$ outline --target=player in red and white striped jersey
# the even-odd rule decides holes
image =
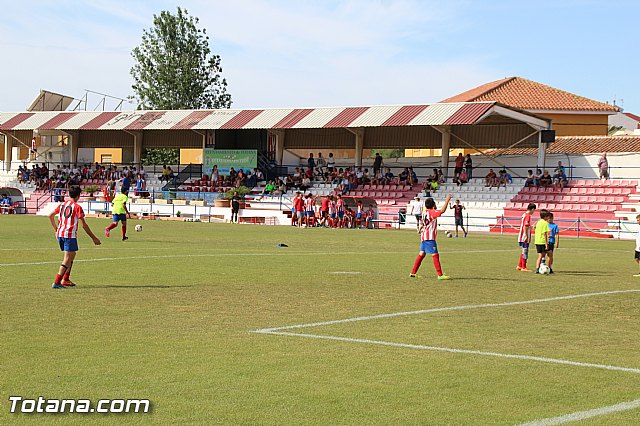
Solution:
[[[448,194],[445,202],[440,210],[436,210],[436,204],[432,197],[425,200],[425,208],[423,211],[419,229],[418,232],[421,238],[421,244],[419,253],[415,261],[410,277],[415,277],[418,270],[427,252],[432,255],[434,266],[438,275],[438,280],[446,280],[451,279],[443,273],[439,258],[436,240],[437,236],[437,218],[446,212],[452,196]]]
[[[60,248],[64,253],[63,261],[53,284],[52,288],[56,289],[76,286],[70,279],[70,274],[78,247],[77,240],[77,229],[80,222],[85,231],[92,239],[95,245],[101,245],[100,241],[93,233],[85,221],[83,209],[77,202],[80,196],[81,191],[79,187],[75,186],[69,189],[69,200],[59,205],[49,216],[50,221],[56,233]],[[58,217],[58,224],[55,223],[56,214]]]
[[[531,240],[531,218],[536,208],[536,204],[530,203],[527,207],[526,212],[522,215],[518,238],[518,243],[522,250],[521,253],[519,263],[516,269],[525,272],[531,272],[531,270],[527,268],[527,263],[529,247]]]

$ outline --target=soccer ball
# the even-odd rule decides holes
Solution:
[[[542,274],[549,274],[550,272],[550,268],[544,263],[542,263],[539,268],[539,272]]]
[[[447,230],[446,232],[445,230],[445,236],[446,234],[447,238],[452,238],[453,236],[452,232]]]
[[[137,232],[141,232],[143,228],[142,229],[142,225],[139,224],[135,226],[135,231]]]

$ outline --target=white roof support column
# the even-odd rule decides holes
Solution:
[[[67,144],[67,148],[69,152],[69,161],[72,167],[77,163],[79,142],[79,131],[67,131],[62,133],[67,136],[68,143]]]
[[[283,166],[283,158],[285,143],[285,130],[269,130],[269,132],[275,136],[275,145],[276,143],[275,152],[275,160],[278,165]]]
[[[364,142],[364,133],[365,133],[363,128],[347,128],[345,129],[355,136],[355,167],[362,167],[362,161]]]
[[[4,170],[6,171],[10,171],[11,169],[12,155],[12,150],[13,144],[12,139],[3,133],[4,141]]]
[[[543,142],[542,141],[542,133],[538,131],[538,152],[537,167],[544,171],[546,159],[546,154],[547,144]]]
[[[143,132],[134,132],[134,143],[133,160],[136,165],[140,165],[142,161],[143,144],[144,134]]]
[[[450,152],[451,136],[451,126],[432,126],[441,133],[441,148],[442,152],[441,161],[441,167],[443,171],[444,176],[448,178],[448,169]]]

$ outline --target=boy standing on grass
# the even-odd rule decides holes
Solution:
[[[112,208],[113,220],[112,224],[105,228],[105,235],[110,238],[110,231],[118,226],[118,222],[122,222],[122,241],[128,240],[128,237],[126,235],[127,226],[126,224],[129,213],[127,209],[126,204],[128,201],[128,189],[123,186],[120,194],[116,195],[112,201]]]
[[[459,200],[455,200],[455,205],[451,205],[450,208],[454,209],[455,231],[455,237],[458,238],[458,226],[462,229],[465,239],[467,236],[467,232],[463,225],[463,210],[466,208],[461,204]]]
[[[101,245],[100,241],[93,233],[85,221],[83,209],[77,202],[80,196],[81,190],[78,186],[70,187],[69,194],[70,200],[58,205],[54,211],[49,214],[49,219],[56,233],[60,248],[64,253],[63,261],[59,268],[58,273],[52,286],[53,289],[61,289],[69,287],[75,287],[75,285],[70,279],[70,275],[76,253],[78,251],[77,236],[78,223],[81,222],[84,230],[93,241],[95,245]],[[54,217],[58,214],[58,224],[56,225]]]
[[[559,247],[559,240],[560,238],[559,233],[559,229],[558,225],[554,223],[554,217],[553,213],[549,213],[547,220],[549,228],[549,249],[547,252],[547,264],[550,269],[550,273],[554,273],[552,267],[554,260],[554,249]]]
[[[531,217],[536,208],[536,204],[530,203],[522,217],[518,237],[518,242],[521,249],[520,261],[516,269],[525,272],[532,272],[527,267],[528,254],[531,237]]]
[[[420,250],[411,272],[410,277],[415,277],[420,266],[427,253],[431,254],[436,271],[438,275],[438,280],[449,280],[450,278],[443,274],[436,242],[437,232],[437,218],[446,212],[452,197],[449,193],[440,211],[436,210],[436,204],[432,197],[425,200],[425,208],[418,233],[420,234],[421,242]]]
[[[635,260],[638,264],[640,269],[640,232],[639,230],[636,239],[635,256]],[[636,216],[637,223],[640,225],[640,214]],[[640,271],[639,269],[639,273],[634,275],[634,277],[640,277]]]
[[[545,258],[546,254],[549,250],[549,226],[547,221],[549,213],[547,210],[541,210],[540,215],[540,220],[536,223],[535,232],[535,243],[538,256],[535,274],[540,274],[539,269],[541,264],[545,262]]]

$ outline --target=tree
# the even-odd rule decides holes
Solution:
[[[175,15],[165,10],[154,16],[152,29],[144,30],[141,45],[133,49],[132,54],[136,62],[130,71],[134,81],[132,88],[140,109],[206,109],[231,108],[231,96],[227,91],[227,81],[221,77],[222,70],[220,55],[212,55],[206,30],[197,28],[200,19],[188,15],[187,11],[178,7]]]
[[[145,165],[158,165],[169,164],[174,165],[179,164],[180,160],[180,149],[158,148],[155,149],[144,149],[142,155],[142,163]]]

